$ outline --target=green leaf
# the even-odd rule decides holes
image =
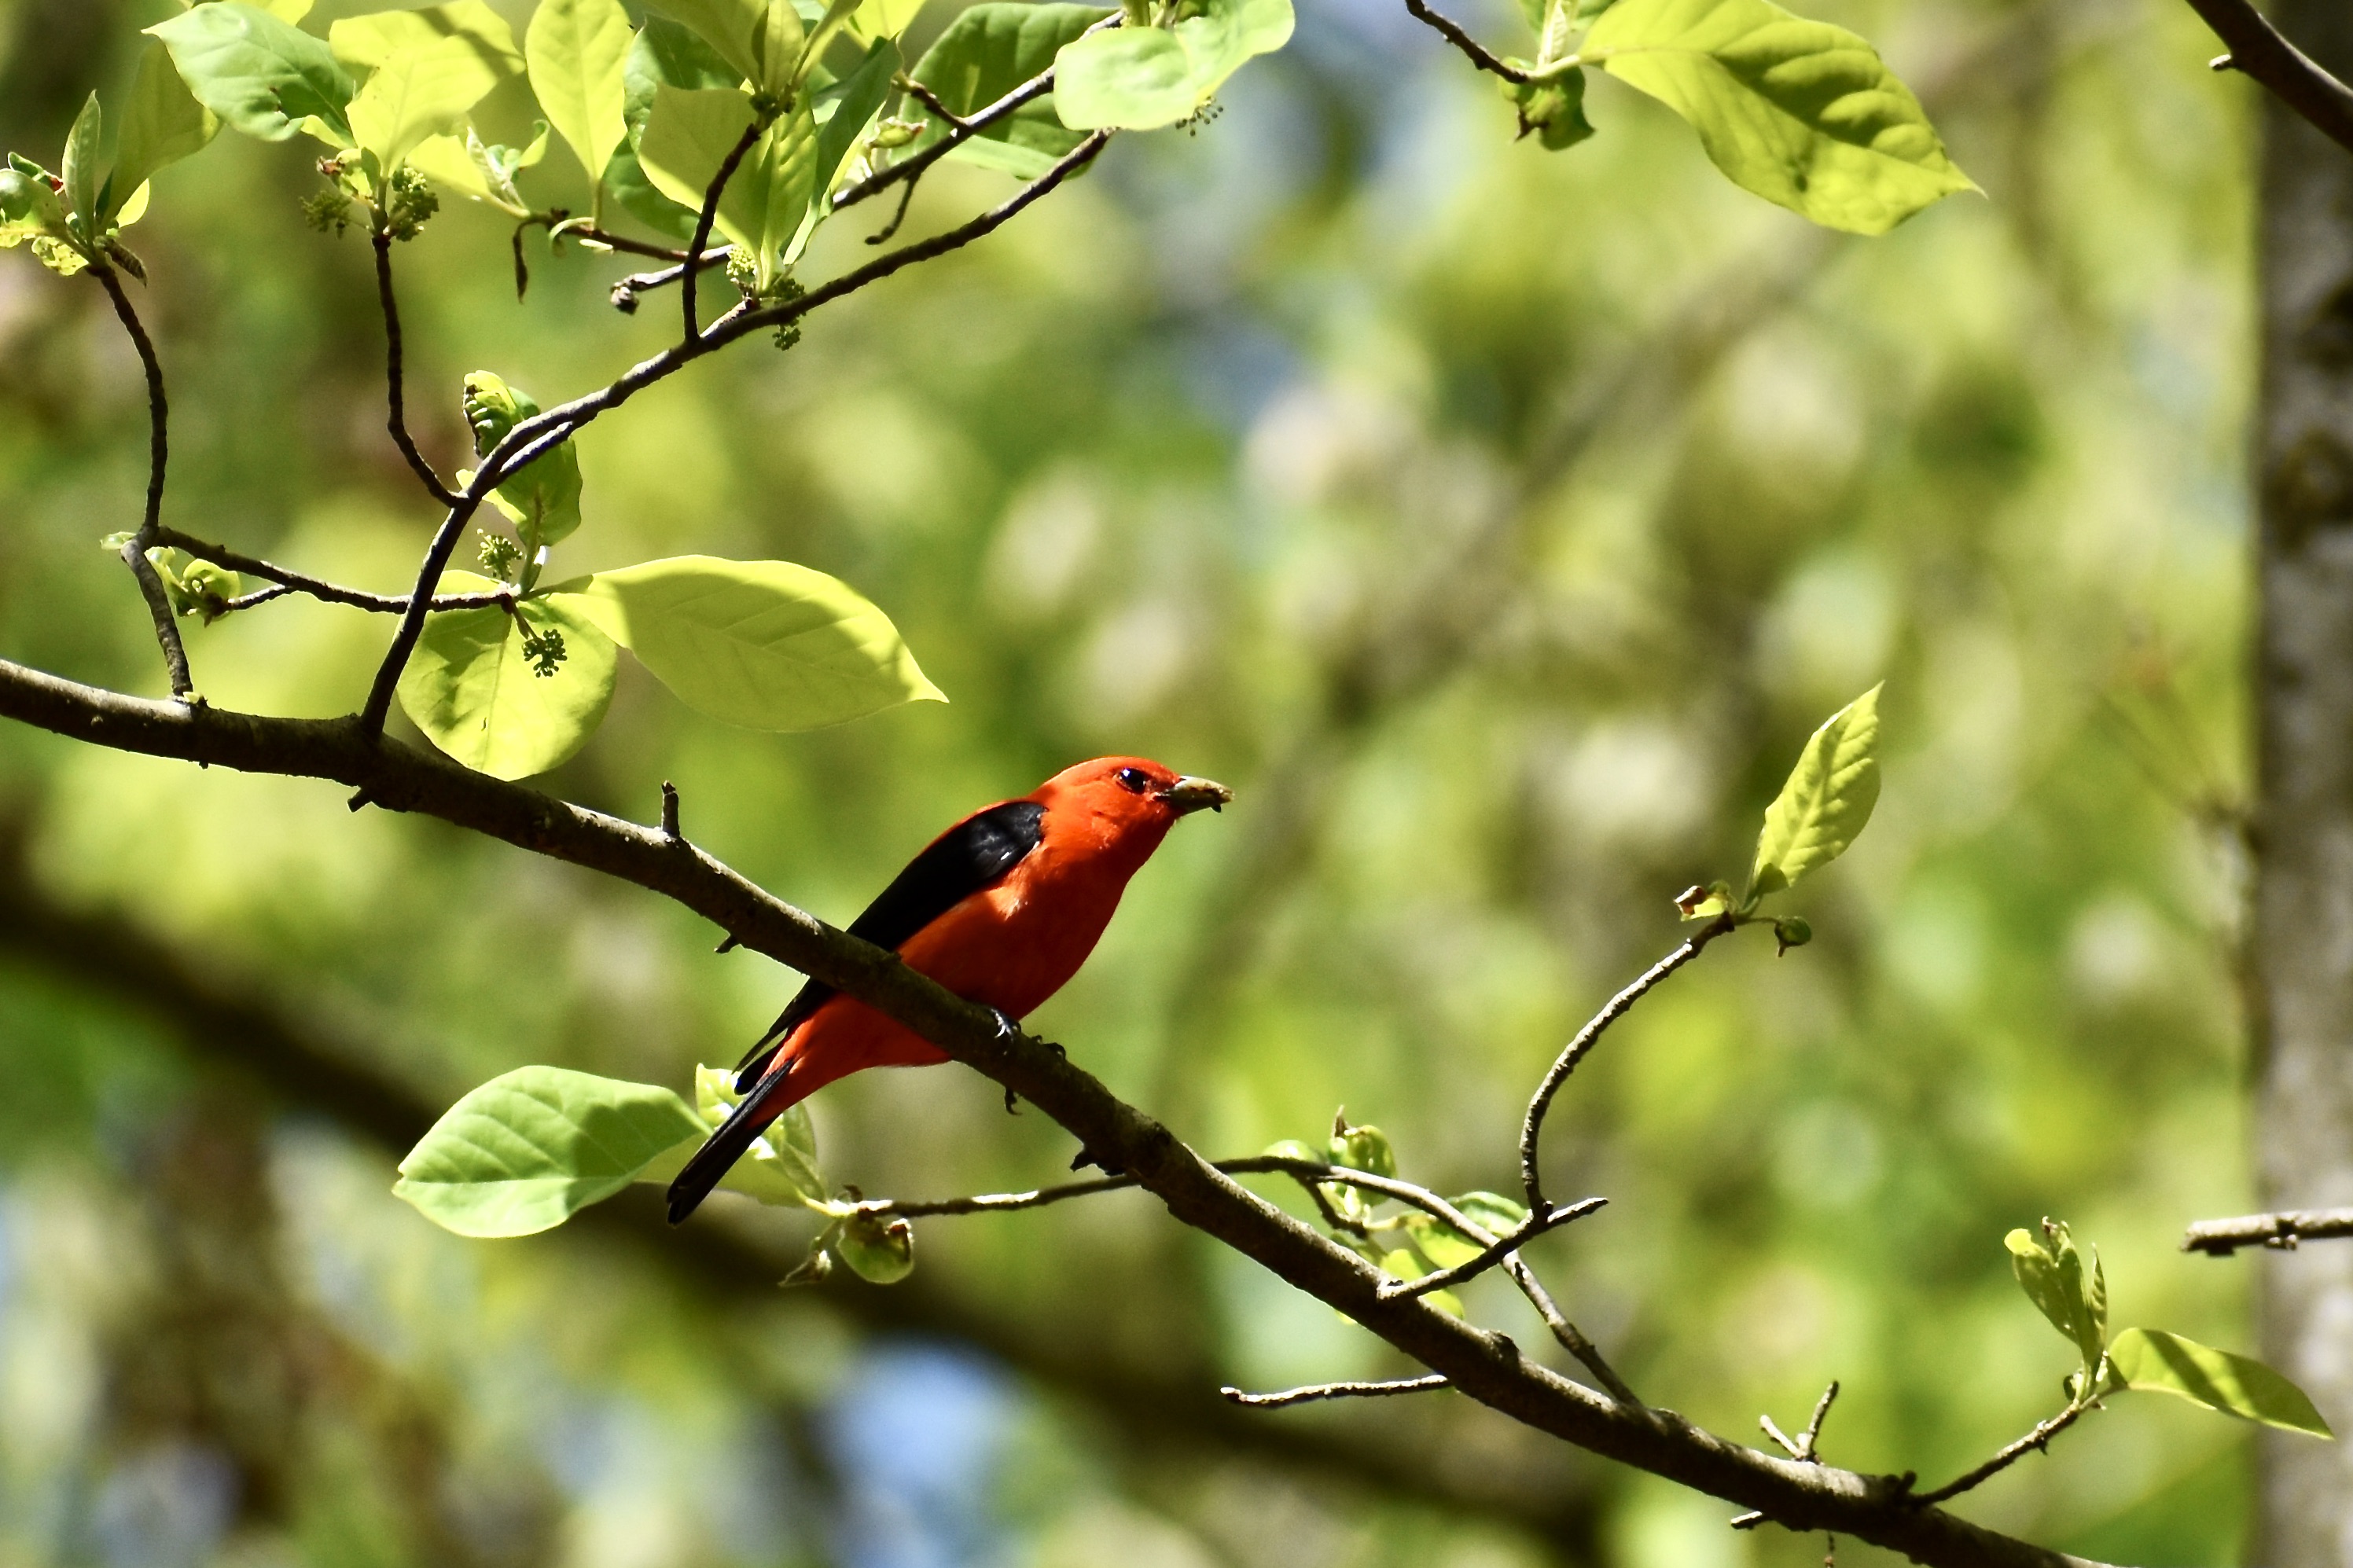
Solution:
[[[1511,83],[1509,94],[1515,103],[1522,134],[1536,133],[1541,145],[1549,150],[1564,150],[1591,137],[1596,132],[1583,110],[1587,81],[1581,68],[1573,67],[1544,82]]]
[[[1484,1250],[1483,1245],[1449,1224],[1425,1213],[1409,1217],[1408,1225],[1418,1247],[1438,1268],[1452,1268],[1470,1261]],[[1514,1230],[1527,1217],[1524,1205],[1498,1194],[1482,1191],[1470,1193],[1448,1201],[1466,1218],[1499,1237]]]
[[[1208,0],[1204,11],[1166,29],[1124,26],[1077,39],[1059,51],[1055,95],[1059,115],[1065,126],[1083,130],[1108,127],[1151,129],[1186,120],[1200,109],[1248,58],[1281,48],[1291,37],[1294,20],[1290,0]]]
[[[172,64],[168,49],[157,39],[144,46],[122,117],[114,166],[109,180],[106,203],[120,211],[154,173],[203,149],[219,130],[220,119],[195,100]]]
[[[403,53],[432,47],[448,39],[463,40],[494,84],[524,71],[525,61],[505,20],[481,0],[454,0],[450,3],[417,9],[383,11],[343,19],[332,24],[328,35],[331,50],[347,68],[361,71],[379,69]]]
[[[1875,752],[1879,724],[1876,703],[1882,687],[1876,685],[1818,728],[1766,816],[1750,878],[1747,901],[1793,885],[1801,876],[1843,853],[1867,824],[1880,792],[1880,770]]]
[[[662,82],[656,87],[652,109],[638,144],[638,163],[655,188],[691,212],[699,213],[712,179],[755,116],[749,94],[734,88],[684,89]],[[746,154],[723,193],[715,216],[717,228],[732,242],[755,250],[765,229],[768,203],[763,164],[756,156]]]
[[[900,37],[923,8],[927,0],[867,0],[849,19],[849,32],[862,43]]]
[[[828,116],[817,124],[811,189],[820,196],[829,196],[839,167],[891,92],[892,79],[902,63],[896,43],[886,37],[874,40],[860,65],[817,109]]]
[[[497,85],[501,78],[475,39],[468,36],[450,36],[393,52],[368,78],[348,107],[348,121],[356,144],[376,157],[378,168],[389,174],[418,142],[431,137],[451,133],[465,126],[468,111]]]
[[[667,1089],[607,1079],[557,1068],[527,1066],[504,1074],[469,1093],[441,1117],[401,1163],[394,1193],[446,1229],[475,1237],[517,1237],[551,1229],[582,1208],[621,1191],[658,1155],[699,1142],[707,1130],[679,1096]]]
[[[761,0],[655,0],[650,7],[691,29],[735,70],[735,81],[748,80],[764,85],[762,68],[768,6]]]
[[[1066,4],[1022,4],[987,0],[962,12],[917,62],[912,75],[961,118],[985,108],[1053,66],[1060,52],[1112,12],[1093,6]],[[998,121],[950,155],[1028,178],[1034,178],[1083,141],[1083,133],[1064,126],[1050,93]],[[908,151],[915,152],[945,137],[949,128],[924,110],[931,123]]]
[[[1331,1136],[1328,1145],[1329,1163],[1384,1178],[1395,1179],[1398,1168],[1393,1148],[1385,1133],[1376,1126],[1349,1126],[1342,1123]]]
[[[686,89],[733,88],[740,79],[739,75],[691,30],[659,16],[649,16],[625,62],[625,122],[628,129],[628,142],[615,153],[606,167],[606,184],[622,206],[642,222],[681,241],[691,237],[701,201],[692,209],[670,199],[647,177],[637,152],[659,85]]]
[[[790,1107],[766,1127],[721,1183],[771,1205],[797,1205],[805,1201],[823,1202],[828,1191],[818,1163],[815,1131],[805,1101]],[[733,1089],[734,1071],[727,1068],[699,1066],[696,1071],[696,1110],[709,1129],[716,1130],[743,1097]],[[669,1181],[677,1169],[650,1170],[639,1179]]]
[[[536,163],[546,149],[547,129],[543,121],[532,145],[521,150],[485,145],[470,124],[462,133],[428,137],[407,153],[408,166],[441,185],[471,199],[491,205],[518,219],[531,216],[532,209],[513,185],[514,172]]]
[[[77,116],[65,144],[60,172],[70,213],[77,218],[84,238],[94,242],[100,237],[98,216],[102,115],[97,93],[91,92]]]
[[[2130,1389],[2169,1393],[2206,1407],[2248,1420],[2327,1438],[2334,1435],[2308,1397],[2293,1382],[2257,1361],[2212,1348],[2165,1331],[2129,1327],[2119,1333],[2108,1352],[2116,1375]]]
[[[921,671],[889,619],[875,606],[831,576],[785,562],[731,562],[694,554],[651,562],[567,584],[547,596],[570,600],[691,707],[722,721],[757,729],[793,731],[820,728],[916,700],[946,700]]]
[[[1766,0],[1618,0],[1585,36],[1578,56],[1666,104],[1693,125],[1712,162],[1736,184],[1828,227],[1879,235],[1947,195],[1977,187],[1951,163],[1915,95],[1887,68],[1866,40],[1841,27],[1799,17]]]
[[[2105,1286],[2094,1258],[2094,1275],[2088,1279],[2066,1225],[2045,1220],[2048,1245],[2021,1227],[2004,1237],[2015,1274],[2024,1292],[2052,1325],[2077,1347],[2087,1373],[2096,1368],[2105,1347]]]
[[[550,770],[576,752],[594,731],[610,703],[617,659],[613,643],[575,603],[552,595],[519,601],[513,613],[499,607],[432,613],[396,689],[404,710],[438,748],[466,766],[501,779],[517,779]],[[540,674],[524,645],[524,629],[540,637],[552,631],[561,637],[565,655],[551,674]],[[444,575],[439,590],[445,594],[489,593],[503,585],[486,578],[456,571]]]
[[[183,80],[195,100],[236,130],[263,140],[284,141],[313,119],[348,142],[346,110],[355,86],[326,43],[259,9],[230,0],[216,0],[145,30],[164,42]]]
[[[1398,1248],[1381,1257],[1378,1267],[1391,1277],[1409,1281],[1419,1279],[1434,1271],[1411,1249]],[[1423,1299],[1441,1310],[1460,1318],[1466,1316],[1461,1300],[1450,1290],[1437,1289],[1427,1293]]]
[[[571,148],[593,183],[600,178],[615,149],[627,139],[625,68],[636,37],[619,0],[541,0],[526,32],[525,46],[532,88],[543,112]]]
[[[582,483],[575,447],[568,438],[500,484],[491,496],[494,506],[514,524],[527,552],[566,538],[579,526]],[[464,379],[461,409],[473,437],[478,456],[487,456],[517,423],[538,415],[541,406],[526,393],[489,372],[474,372]],[[461,473],[460,484],[471,484],[471,474]]]
[[[833,1254],[849,1266],[849,1271],[871,1285],[894,1285],[915,1271],[915,1228],[898,1215],[881,1215],[871,1209],[859,1209],[844,1219],[833,1238]]]

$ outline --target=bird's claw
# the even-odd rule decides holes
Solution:
[[[1004,1089],[1004,1104],[1008,1115],[1018,1115],[1016,1093],[1012,1088],[1007,1086]]]
[[[1040,1040],[1039,1043],[1059,1059],[1068,1061],[1068,1052],[1063,1046],[1056,1042]]]

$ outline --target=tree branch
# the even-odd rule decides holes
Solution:
[[[1550,1205],[1542,1194],[1538,1147],[1543,1122],[1559,1089],[1605,1031],[1652,989],[1697,956],[1715,940],[1736,928],[1733,915],[1727,910],[1700,927],[1667,955],[1618,994],[1578,1032],[1547,1071],[1531,1100],[1524,1124],[1519,1148],[1522,1179],[1531,1214],[1547,1213]]]
[[[351,588],[286,568],[169,528],[158,530],[158,542],[240,574],[259,578],[278,585],[275,589],[230,601],[229,609],[244,608],[291,591],[322,600],[381,614],[401,614],[410,603],[406,595],[382,595]],[[491,607],[512,602],[512,590],[485,594],[440,595],[431,599],[429,608],[438,611]]]
[[[681,259],[667,268],[627,275],[614,283],[610,292],[610,301],[615,309],[625,314],[634,314],[641,294],[681,280],[688,270],[681,252]],[[733,246],[714,247],[705,251],[697,266],[703,268],[724,263],[732,253]]]
[[[1231,1386],[1221,1387],[1219,1394],[1234,1405],[1256,1408],[1278,1408],[1329,1399],[1345,1397],[1378,1397],[1442,1389],[1450,1385],[1443,1375],[1431,1374],[1419,1377],[1384,1382],[1337,1382],[1303,1386],[1277,1393],[1250,1394]]]
[[[2235,68],[2261,84],[2300,117],[2343,147],[2353,151],[2353,89],[2298,49],[2282,35],[2246,0],[2187,0],[2231,51],[2214,63],[2217,68]]]
[[[380,228],[371,235],[379,301],[386,336],[387,429],[399,452],[430,495],[445,508],[455,504],[457,499],[419,450],[406,426],[404,402],[404,351],[402,331],[393,281],[391,253],[393,237]]]
[[[2087,1401],[2077,1401],[2055,1415],[2039,1424],[2032,1431],[2007,1446],[1984,1463],[1945,1486],[1918,1496],[1917,1502],[1923,1507],[1935,1506],[1972,1489],[2031,1452],[2046,1451],[2049,1442],[2077,1421],[2093,1405]]]
[[[1414,16],[1437,31],[1468,57],[1477,68],[1513,82],[1524,84],[1533,79],[1532,73],[1505,62],[1481,45],[1461,26],[1425,4],[1425,0],[1405,0],[1407,10]]]
[[[275,719],[115,694],[0,660],[0,715],[110,748],[269,773],[330,779],[361,789],[385,809],[418,811],[552,858],[605,872],[669,898],[763,952],[873,1007],[1045,1111],[1088,1149],[1113,1160],[1182,1222],[1255,1260],[1292,1285],[1348,1316],[1478,1401],[1542,1432],[1767,1515],[1794,1530],[1837,1531],[1902,1552],[1932,1568],[2068,1568],[2079,1562],[1917,1503],[1899,1480],[1774,1458],[1719,1437],[1668,1412],[1617,1403],[1527,1360],[1507,1337],[1470,1325],[1420,1300],[1384,1300],[1378,1269],[1236,1184],[1071,1061],[907,967],[902,961],[778,900],[702,851],[647,828],[469,771],[370,733],[360,721]]]
[[[1410,1281],[1398,1281],[1382,1288],[1388,1299],[1409,1298],[1452,1287],[1482,1273],[1539,1236],[1598,1211],[1608,1204],[1605,1197],[1590,1197],[1571,1205],[1544,1212],[1532,1211],[1524,1222],[1508,1234],[1496,1237],[1471,1259]]]
[[[104,289],[141,359],[148,393],[150,421],[150,471],[141,526],[119,553],[132,574],[147,605],[174,697],[186,699],[195,691],[189,664],[170,598],[146,551],[156,546],[168,458],[168,403],[160,361],[153,344],[139,319],[114,268],[100,258],[88,268]]]
[[[1050,1333],[1027,1311],[1018,1319],[919,1277],[886,1290],[850,1285],[823,1292],[828,1305],[867,1331],[963,1340],[1153,1450],[1194,1458],[1243,1457],[1283,1470],[1495,1520],[1542,1537],[1567,1563],[1593,1561],[1596,1518],[1589,1491],[1487,1468],[1446,1469],[1379,1434],[1334,1424],[1312,1429],[1272,1427],[1228,1405],[1208,1385],[1207,1372],[1137,1363],[1115,1348],[1061,1326]],[[14,954],[47,979],[81,985],[93,996],[153,1016],[203,1064],[248,1076],[274,1101],[325,1119],[397,1158],[437,1121],[440,1102],[374,1065],[382,1053],[370,1043],[328,1037],[313,1016],[266,1001],[269,988],[248,976],[230,976],[120,917],[68,907],[42,891],[12,852],[16,832],[0,820],[0,958]],[[573,1225],[714,1296],[752,1306],[772,1302],[787,1260],[728,1226],[669,1227],[649,1188],[579,1215]]]
[[[516,424],[484,458],[471,483],[458,497],[428,548],[406,608],[357,721],[362,733],[370,740],[381,735],[402,672],[420,634],[431,594],[469,522],[491,489],[605,413],[697,360],[752,332],[789,324],[822,307],[915,264],[959,248],[999,228],[1096,157],[1112,133],[1101,130],[1006,201],[955,228],[890,252],[794,300],[762,308],[732,310],[694,338],[649,357],[603,388]]]
[[[697,282],[700,267],[684,265],[688,258],[699,258],[704,254],[725,188],[744,160],[772,123],[772,117],[757,111],[719,166],[706,192],[692,235],[680,264],[683,322],[682,342],[691,345],[702,335],[697,309]]]
[[[2198,1221],[2189,1226],[2181,1246],[2183,1250],[2227,1258],[2242,1247],[2258,1247],[2293,1251],[2302,1240],[2353,1237],[2353,1208],[2276,1212],[2237,1217]]]

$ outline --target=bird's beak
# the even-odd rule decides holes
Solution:
[[[1204,808],[1218,810],[1233,798],[1233,792],[1223,784],[1208,779],[1186,776],[1161,792],[1156,798],[1181,816]]]

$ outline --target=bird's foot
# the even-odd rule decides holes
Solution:
[[[1004,1104],[1008,1115],[1018,1115],[1016,1093],[1012,1088],[1007,1086],[1004,1089]]]
[[[1059,1059],[1068,1061],[1068,1052],[1063,1046],[1056,1042],[1041,1040],[1038,1042]]]

